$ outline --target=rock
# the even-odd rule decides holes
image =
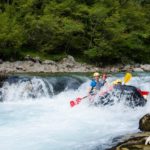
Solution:
[[[30,55],[26,55],[24,59],[28,61],[33,59],[32,58]]]
[[[29,66],[27,65],[31,66],[34,66],[34,62],[32,61],[28,61],[24,63],[26,64],[24,65]]]
[[[27,55],[27,57],[26,55],[24,59],[28,61],[32,61],[38,63],[42,63],[42,60],[41,62],[40,57],[36,56],[37,57],[32,57],[29,55]]]
[[[42,62],[42,64],[51,65],[57,65],[55,61],[50,60],[46,60]]]
[[[18,66],[23,64],[23,61],[15,61],[14,64]]]
[[[67,60],[68,61],[74,63],[76,62],[73,56],[68,55]]]
[[[19,70],[24,70],[25,72],[25,69],[21,66],[17,66],[16,69]]]
[[[141,68],[133,68],[133,71],[136,72],[143,72],[145,71]]]
[[[3,82],[9,77],[4,73],[0,73],[0,88],[3,84]]]
[[[119,72],[119,68],[115,67],[112,67],[111,70],[111,72]]]
[[[147,114],[141,118],[139,122],[139,129],[143,131],[145,131],[143,132],[132,134],[128,134],[124,136],[118,137],[117,139],[117,137],[112,140],[112,145],[117,145],[111,148],[107,148],[106,150],[150,150],[150,132],[145,132],[146,131],[150,131],[150,114]],[[119,144],[116,144],[117,143]]]
[[[22,61],[22,65],[25,69],[26,67],[26,71],[28,67],[34,66],[35,63],[32,61]]]
[[[68,68],[71,68],[75,65],[71,63],[67,63],[65,66]]]
[[[101,68],[102,72],[108,73],[111,72],[111,69],[108,65],[107,67]]]
[[[44,66],[39,63],[34,63],[34,65],[29,68],[28,67],[29,72],[45,72],[45,70]]]
[[[48,72],[59,72],[59,69],[57,65],[53,66],[55,65],[51,65],[50,67],[49,65],[49,70],[46,71]]]
[[[150,70],[150,65],[140,65],[143,67],[139,67],[139,64],[133,65],[132,66],[130,65],[123,66],[123,65],[110,66],[100,67],[96,67],[91,65],[80,63],[75,61],[74,57],[70,56],[70,55],[65,58],[61,61],[57,63],[57,62],[50,60],[46,60],[42,62],[41,63],[40,57],[34,57],[34,58],[29,55],[27,55],[24,61],[20,61],[12,62],[7,61],[3,62],[0,58],[0,71],[9,73],[16,72],[27,71],[25,72],[36,72],[37,69],[37,72],[76,72],[93,72],[98,71],[107,73],[110,72],[128,71],[143,72],[145,68],[145,71]],[[35,68],[35,65],[40,66],[36,64],[41,64],[41,69],[39,68],[40,69]],[[49,68],[46,70],[44,70],[44,68]],[[33,68],[33,71],[32,70]]]
[[[150,64],[146,64],[144,65],[139,66],[145,71],[150,71]]]
[[[139,122],[139,129],[142,131],[150,131],[150,114],[147,114],[141,118]]]
[[[150,132],[143,132],[145,133],[141,132],[143,133],[138,133],[124,136],[119,139],[118,140],[119,143],[115,146],[111,148],[107,149],[108,150],[150,150],[150,145],[145,145],[146,140],[148,136],[149,137],[150,136]]]
[[[33,61],[37,63],[42,63],[42,60],[41,62],[40,57],[36,56],[38,57],[33,58]]]
[[[1,60],[0,58],[0,64],[4,63],[3,62],[2,58]]]
[[[130,71],[132,69],[131,65],[127,65],[123,67],[122,71]]]
[[[150,136],[146,138],[145,145],[146,145],[150,144]]]
[[[140,68],[140,64],[136,63],[138,64],[134,64],[135,69],[136,68]]]
[[[110,149],[108,150],[149,150],[150,148],[150,146],[149,145],[145,145],[145,138],[147,137],[139,137],[135,138],[132,138],[122,143],[118,143],[120,144],[115,147]]]
[[[76,63],[75,59],[73,58],[75,57],[73,57],[69,55],[68,54],[67,58],[64,58],[61,62],[61,63],[74,64]]]
[[[68,58],[65,58],[61,61],[58,63],[58,67],[60,72],[75,72],[76,69],[75,68],[79,66],[77,62],[75,61],[73,57],[69,55],[69,56],[66,57]],[[80,71],[80,68],[79,69]]]

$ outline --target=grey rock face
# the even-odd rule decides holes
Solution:
[[[136,72],[143,72],[145,71],[141,68],[133,68],[133,71]]]

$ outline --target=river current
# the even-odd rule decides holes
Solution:
[[[60,76],[47,76],[43,77],[24,75],[18,75],[16,76],[12,76],[8,78],[0,89],[1,96],[0,111],[0,149],[3,150],[71,150],[104,150],[114,144],[114,138],[130,133],[134,133],[139,131],[138,126],[139,119],[144,115],[150,111],[150,99],[148,96],[147,104],[143,107],[130,108],[121,103],[117,103],[111,106],[107,106],[95,107],[90,105],[88,99],[84,99],[80,104],[72,108],[70,106],[70,100],[74,100],[78,97],[86,96],[87,88],[90,82],[90,77],[78,75]],[[134,76],[128,84],[144,90],[150,91],[150,74],[146,73],[144,74],[138,74]],[[111,82],[117,78],[123,79],[123,74],[118,74],[108,78],[108,82]]]

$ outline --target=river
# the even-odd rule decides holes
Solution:
[[[62,150],[60,149],[69,150],[104,150],[112,145],[113,145],[113,138],[130,133],[139,132],[138,125],[139,119],[146,113],[150,112],[150,98],[148,98],[147,104],[143,107],[130,108],[121,103],[117,103],[111,106],[107,106],[95,107],[90,105],[88,99],[84,99],[80,104],[72,108],[70,106],[70,100],[73,100],[80,96],[85,96],[87,88],[90,82],[90,78],[85,75],[83,76],[74,74],[72,75],[63,75],[57,76],[53,75],[49,76],[18,75],[9,77],[0,89],[3,102],[0,103],[0,149],[7,150]],[[143,90],[150,90],[150,73],[142,73],[134,76],[128,84],[133,85]],[[108,82],[111,82],[118,77],[123,78],[123,74],[117,74],[108,78]]]

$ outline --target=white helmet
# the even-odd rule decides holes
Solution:
[[[114,81],[113,84],[115,85],[119,83],[122,83],[122,80],[118,79]]]
[[[101,75],[97,72],[96,71],[93,75],[94,77],[99,76]]]

